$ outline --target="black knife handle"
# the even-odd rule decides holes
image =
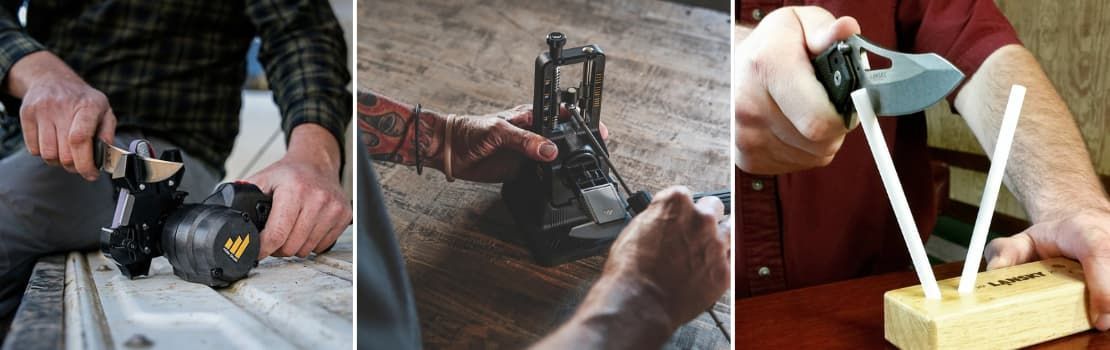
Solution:
[[[813,65],[817,79],[821,82],[837,112],[841,114],[847,128],[851,126],[851,115],[855,111],[849,94],[859,88],[859,82],[857,78],[857,67],[851,57],[851,50],[848,44],[842,41],[835,44],[813,60]]]
[[[98,170],[102,167],[105,160],[104,158],[105,152],[105,147],[106,147],[102,141],[95,141],[94,144],[93,157],[94,155],[94,164]]]

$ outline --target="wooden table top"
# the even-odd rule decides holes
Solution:
[[[916,275],[911,271],[906,271],[863,278],[736,300],[736,341],[739,349],[864,349],[895,348],[884,338],[883,321],[883,292],[918,284]],[[1110,347],[1110,334],[1093,331],[1078,334],[1035,346],[1044,349],[1078,349]],[[934,266],[934,271],[938,280],[960,276],[963,262]]]
[[[569,47],[597,43],[607,54],[605,92],[601,119],[612,131],[609,145],[613,160],[631,187],[654,192],[673,184],[686,184],[696,192],[728,188],[730,180],[729,76],[730,14],[659,1],[618,0],[614,1],[410,0],[360,1],[358,8],[358,86],[433,110],[454,113],[485,114],[531,102],[535,57],[547,48],[543,40],[552,30],[566,33]],[[604,258],[594,257],[552,268],[539,267],[531,260],[501,199],[500,184],[448,183],[433,169],[418,177],[413,169],[379,162],[375,164],[412,281],[425,343],[428,347],[518,348],[535,341],[567,320],[599,274]],[[671,347],[726,348],[728,344],[705,313],[679,330],[671,340]],[[728,323],[730,299],[723,296],[714,309]],[[576,82],[578,74],[563,74]]]

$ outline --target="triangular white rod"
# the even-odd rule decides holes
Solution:
[[[1026,87],[1013,84],[1005,111],[987,177],[968,249],[967,256],[965,260],[958,290],[960,294],[969,294],[974,292],[976,280],[988,232],[992,219],[998,195],[1002,182],[1013,139],[1019,119],[1021,109],[1026,91]]]
[[[860,124],[864,131],[868,143],[893,209],[916,272],[927,299],[940,299],[941,295],[916,225],[895,168],[885,140],[866,89],[860,89],[851,93],[852,100],[859,116]]]

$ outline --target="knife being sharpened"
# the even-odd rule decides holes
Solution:
[[[850,95],[854,91],[861,88],[867,89],[876,114],[882,116],[899,116],[919,112],[935,104],[955,89],[964,78],[963,73],[951,63],[935,53],[910,54],[889,50],[875,44],[858,35],[854,35],[846,40],[838,42],[814,59],[813,64],[817,78],[821,82],[836,110],[843,116],[846,128],[851,126],[854,109]],[[872,70],[866,56],[867,52],[890,60],[890,67]]]
[[[127,174],[127,159],[131,157],[138,159],[138,163],[142,168],[137,171],[140,176],[139,181],[146,183],[153,183],[168,179],[183,167],[183,163],[172,162],[149,157],[151,156],[137,154],[98,140],[95,145],[94,154],[94,161],[98,169],[109,174],[111,179],[124,178]]]

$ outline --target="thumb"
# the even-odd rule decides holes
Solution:
[[[538,161],[551,161],[555,159],[558,153],[558,148],[553,142],[540,135],[524,129],[517,127],[506,121],[500,120],[498,123],[497,132],[501,134],[500,137],[504,146],[522,154],[531,159]]]
[[[1036,250],[1033,241],[1027,232],[1022,232],[1009,237],[1003,237],[992,240],[985,250],[985,255],[987,262],[987,270],[992,270],[1012,266],[1031,261],[1036,259]]]
[[[831,13],[819,7],[799,7],[794,10],[802,26],[807,47],[811,55],[818,55],[839,41],[844,40],[855,34],[861,34],[860,26],[855,18],[847,16],[838,18],[833,17]]]

